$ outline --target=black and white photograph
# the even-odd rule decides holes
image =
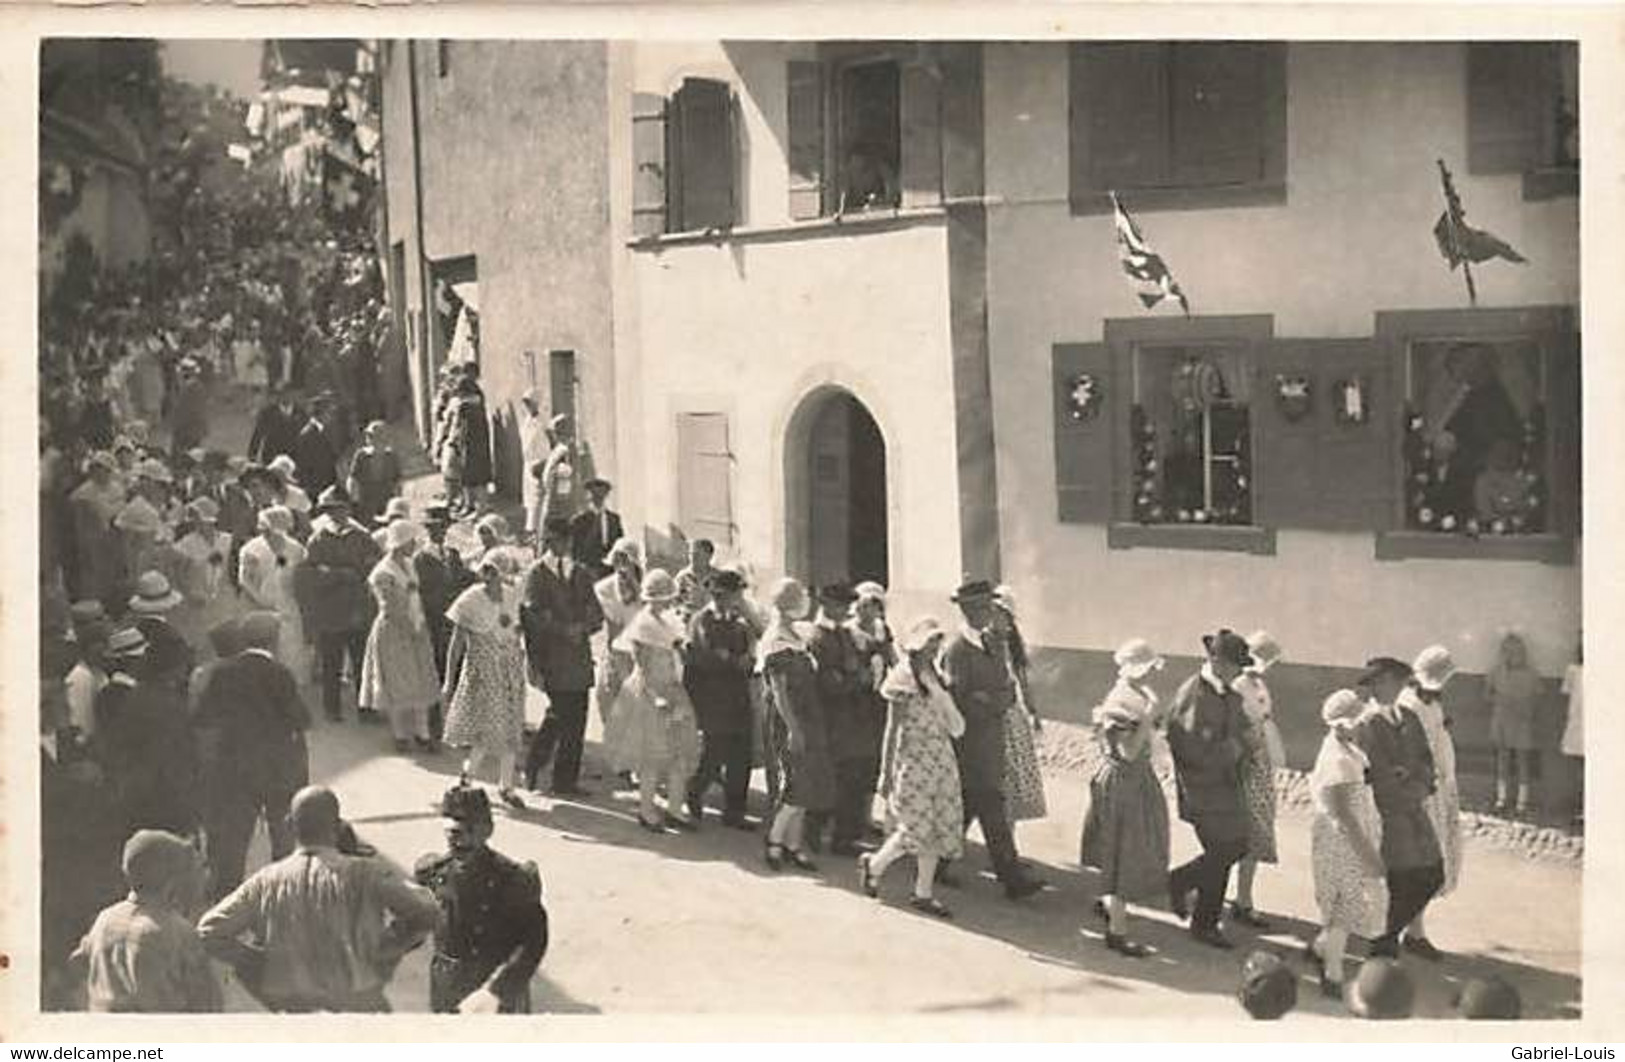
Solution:
[[[1617,172],[1582,167],[1584,127],[1618,160],[1617,105],[1581,92],[1595,20],[1510,37],[1488,16],[1399,39],[1205,25],[945,36],[917,17],[913,34],[715,32],[548,34],[545,20],[443,36],[421,12],[409,32],[369,14],[370,37],[284,17],[255,34],[40,32],[32,88],[12,70],[5,91],[35,97],[37,165],[34,337],[20,318],[11,419],[38,414],[37,624],[26,569],[5,600],[14,644],[38,639],[37,778],[24,681],[9,681],[6,857],[35,883],[6,901],[3,968],[40,1022],[131,1014],[230,1018],[345,1015],[505,1021],[518,1039],[535,1019],[685,1015],[726,1037],[729,1016],[933,1021],[1162,1023],[1280,1022],[1291,1038],[1360,1040],[1369,1022],[1534,1022],[1559,1039],[1597,1019],[1583,906],[1589,807],[1609,818],[1618,748],[1587,748],[1585,651],[1612,648],[1581,607],[1613,577],[1583,549],[1593,428],[1618,432],[1593,388],[1617,338],[1590,335],[1591,303],[1618,297],[1582,267],[1582,203],[1619,193]],[[1586,230],[1587,265],[1621,234]]]

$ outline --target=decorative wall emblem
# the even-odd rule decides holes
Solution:
[[[1297,375],[1276,375],[1274,386],[1276,403],[1283,417],[1289,422],[1299,422],[1312,411],[1313,397],[1311,381],[1307,376]]]
[[[1363,377],[1353,377],[1336,382],[1333,389],[1334,415],[1338,424],[1346,426],[1361,426],[1369,421],[1371,414],[1369,388]]]
[[[1080,373],[1069,380],[1067,397],[1068,411],[1073,420],[1083,422],[1094,420],[1098,415],[1104,402],[1104,388],[1096,376],[1086,373]]]

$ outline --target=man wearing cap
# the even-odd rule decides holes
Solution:
[[[314,636],[317,647],[325,712],[331,721],[342,718],[341,696],[346,658],[349,662],[352,683],[359,683],[368,634],[374,617],[374,607],[366,579],[383,555],[373,537],[353,518],[350,498],[339,488],[330,486],[320,497],[305,560],[295,572],[295,587],[307,630]],[[362,710],[357,713],[364,719],[376,720],[378,713]]]
[[[1385,934],[1370,943],[1372,956],[1397,958],[1402,933],[1426,908],[1444,883],[1443,857],[1426,805],[1436,786],[1435,767],[1422,721],[1399,700],[1412,674],[1409,665],[1388,656],[1370,660],[1358,685],[1370,697],[1371,707],[1356,730],[1356,740],[1368,759],[1370,784],[1381,822],[1381,852],[1387,871],[1389,903]]]
[[[292,854],[258,871],[202,916],[197,929],[212,957],[233,967],[239,980],[271,1011],[282,1013],[379,1013],[391,1010],[384,993],[402,957],[420,944],[436,925],[440,910],[431,892],[401,878],[388,864],[371,856],[346,854],[338,846],[345,831],[337,796],[326,787],[310,786],[295,794],[289,815],[297,847]]]
[[[444,794],[440,806],[448,848],[445,854],[422,856],[415,868],[415,881],[433,892],[441,913],[435,936],[435,949],[430,965],[430,1007],[434,1013],[530,1013],[529,984],[548,947],[549,927],[538,870],[533,862],[517,863],[488,846],[494,827],[489,799],[481,786],[458,785]]]
[[[607,577],[613,569],[604,561],[610,550],[625,535],[620,515],[607,507],[607,500],[612,490],[611,484],[603,478],[591,478],[585,484],[588,501],[588,507],[575,515],[571,521],[572,554],[575,560],[599,579]]]
[[[333,427],[334,403],[330,398],[319,396],[312,404],[310,417],[299,433],[293,456],[298,469],[301,484],[307,492],[318,497],[339,482],[338,466],[340,446]]]
[[[963,616],[963,627],[948,641],[943,657],[945,676],[956,706],[965,720],[965,732],[958,746],[966,826],[979,821],[996,874],[1010,899],[1020,899],[1044,890],[1045,884],[1029,875],[1021,865],[1005,808],[1002,785],[1005,771],[1005,719],[1017,695],[1003,640],[993,635],[994,586],[986,580],[974,579],[964,582],[952,598]]]
[[[108,683],[96,699],[98,756],[129,831],[145,828],[161,829],[189,835],[196,829],[200,815],[200,792],[195,743],[183,695],[147,680],[144,659],[148,651],[148,639],[137,626],[117,630],[108,641]]]
[[[222,994],[207,955],[191,920],[202,898],[206,875],[198,850],[177,835],[157,830],[140,830],[123,847],[122,870],[130,890],[127,897],[102,911],[74,954],[73,961],[83,965],[87,974],[88,1010],[93,1013],[208,1013],[222,1010]]]
[[[279,455],[294,457],[298,448],[301,420],[290,391],[278,390],[260,411],[256,419],[247,452],[249,459],[258,464],[267,465]]]
[[[1192,825],[1202,849],[1199,856],[1169,872],[1170,908],[1182,919],[1189,915],[1191,937],[1214,948],[1228,949],[1233,946],[1218,927],[1231,870],[1247,851],[1250,823],[1242,787],[1246,717],[1233,684],[1253,662],[1246,642],[1231,630],[1223,629],[1202,639],[1207,658],[1200,671],[1181,686],[1170,707],[1166,738],[1174,761],[1179,816]],[[1198,895],[1194,909],[1188,907],[1192,891]]]
[[[702,758],[687,795],[692,821],[702,822],[705,796],[713,785],[721,783],[724,793],[724,825],[747,830],[746,808],[752,764],[752,707],[750,683],[755,664],[753,630],[741,610],[745,579],[736,569],[717,569],[710,580],[711,600],[700,610],[691,623],[682,679],[695,707],[703,742]]]
[[[234,889],[242,880],[249,846],[257,821],[264,818],[273,859],[282,859],[293,850],[286,818],[293,794],[308,782],[309,770],[305,733],[311,721],[292,672],[274,657],[281,633],[281,621],[273,611],[250,612],[237,624],[241,650],[220,660],[209,671],[198,694],[194,725],[214,735],[205,771],[209,795],[208,846],[216,899]]]
[[[536,789],[539,772],[555,756],[550,791],[559,797],[580,794],[578,783],[589,698],[595,675],[590,638],[603,624],[603,615],[596,597],[593,576],[569,556],[570,534],[567,520],[552,517],[543,528],[544,553],[525,575],[520,617],[524,633],[531,683],[542,689],[550,699],[547,713],[528,750],[525,773],[528,788]]]

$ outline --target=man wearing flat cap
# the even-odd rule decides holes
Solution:
[[[317,500],[317,514],[305,561],[295,570],[295,589],[307,631],[315,636],[322,679],[323,705],[329,720],[342,717],[341,699],[346,657],[352,684],[358,684],[375,608],[366,580],[383,555],[370,533],[354,519],[351,499],[338,487],[328,487]],[[377,720],[377,712],[363,712],[362,719]]]
[[[1029,875],[1020,863],[1005,806],[1002,787],[1005,770],[1005,720],[1017,694],[1004,640],[994,633],[994,587],[985,579],[972,579],[964,582],[952,598],[965,620],[960,630],[948,641],[943,656],[945,676],[956,706],[965,720],[965,732],[957,748],[967,829],[972,822],[980,822],[993,867],[1009,899],[1018,900],[1044,890],[1045,884]]]
[[[1398,958],[1401,934],[1425,909],[1444,884],[1443,857],[1427,805],[1437,782],[1434,762],[1423,723],[1400,699],[1412,674],[1410,666],[1389,656],[1371,659],[1358,683],[1372,705],[1356,729],[1356,740],[1369,761],[1368,775],[1381,823],[1381,853],[1387,869],[1389,904],[1385,933],[1370,944],[1372,956]]]
[[[588,500],[587,507],[571,518],[572,553],[575,559],[599,579],[607,577],[613,569],[604,561],[610,550],[625,535],[620,515],[608,508],[608,498],[613,487],[606,479],[592,477],[584,485]]]
[[[448,848],[444,854],[424,855],[415,866],[415,881],[432,892],[441,910],[430,967],[430,1006],[434,1013],[530,1013],[529,984],[547,949],[550,934],[539,874],[534,862],[517,863],[488,846],[494,827],[489,799],[481,786],[459,785],[445,793],[440,804]]]
[[[529,747],[525,769],[528,788],[536,789],[539,772],[552,760],[551,792],[557,796],[580,795],[579,776],[589,699],[595,676],[590,637],[604,624],[591,573],[571,558],[569,524],[561,518],[550,518],[543,529],[543,553],[526,574],[520,615],[531,681],[549,696],[547,715]]]

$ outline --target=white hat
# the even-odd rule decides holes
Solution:
[[[678,589],[674,580],[668,572],[657,568],[648,572],[643,579],[641,589],[641,597],[643,601],[651,603],[668,602],[676,599],[679,595]]]
[[[1142,677],[1163,667],[1165,662],[1145,639],[1135,638],[1125,642],[1116,651],[1113,658],[1121,675],[1129,677]]]
[[[1258,671],[1265,671],[1279,661],[1283,654],[1281,647],[1273,635],[1263,630],[1258,630],[1247,637],[1246,641]]]
[[[294,529],[295,523],[293,511],[284,506],[269,506],[258,513],[257,524],[258,528],[262,531],[274,529],[288,534]]]
[[[805,587],[796,579],[789,577],[782,577],[771,585],[767,599],[773,608],[788,618],[804,615],[809,607],[809,599]]]
[[[1332,727],[1351,726],[1365,711],[1365,701],[1352,689],[1339,689],[1327,697],[1323,703],[1321,714],[1323,722]]]
[[[1016,607],[1016,600],[1013,588],[1006,584],[1001,584],[994,589],[994,602],[1007,612],[1014,614]]]
[[[854,589],[858,601],[869,600],[877,600],[884,603],[886,599],[886,588],[876,581],[866,581],[858,584]]]
[[[1420,688],[1433,692],[1441,691],[1458,670],[1449,650],[1445,646],[1435,645],[1422,650],[1415,659],[1412,666],[1417,684]]]
[[[297,471],[297,465],[293,458],[286,454],[279,454],[267,464],[268,469],[286,479],[294,477]]]
[[[912,653],[924,650],[934,638],[943,636],[945,632],[941,624],[935,617],[928,616],[920,619],[910,626],[900,639],[900,645],[905,652]]]

